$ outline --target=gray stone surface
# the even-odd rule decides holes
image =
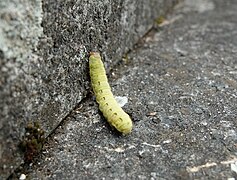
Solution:
[[[33,66],[38,66],[38,55],[33,52],[36,51],[39,38],[44,31],[40,25],[42,17],[41,1],[37,0],[33,0],[30,4],[27,0],[20,1],[16,0],[10,1],[0,1],[0,118],[0,180],[14,170],[15,166],[23,162],[19,154],[17,145],[23,133],[24,127],[29,118],[33,107],[36,110],[38,109],[37,103],[32,104],[35,95],[35,103],[38,102],[39,96],[37,98],[37,92],[32,92],[31,88],[36,90],[36,86],[39,85],[39,78],[34,79],[32,73],[33,74],[35,70]]]
[[[49,139],[39,160],[33,165],[22,171],[31,179],[220,179],[237,178],[237,130],[236,126],[237,113],[236,109],[237,99],[237,35],[237,2],[233,0],[226,1],[218,0],[195,1],[187,0],[175,10],[173,14],[167,18],[166,25],[159,27],[144,38],[142,42],[129,55],[126,65],[118,66],[114,69],[110,79],[114,94],[128,97],[129,101],[124,108],[132,116],[134,123],[133,132],[128,136],[120,136],[111,129],[98,111],[98,107],[93,97],[87,99],[79,105]]]
[[[89,85],[87,52],[93,50],[100,50],[106,58],[106,65],[110,70],[111,65],[115,64],[122,55],[135,44],[139,38],[145,34],[148,29],[152,26],[154,19],[168,11],[179,0],[169,0],[165,1],[161,0],[140,1],[125,0],[114,1],[80,0],[58,0],[60,1],[46,0],[42,1],[38,0],[14,0],[10,1],[0,1],[0,111],[1,120],[0,125],[0,178],[6,178],[22,161],[22,156],[19,151],[18,145],[21,140],[24,133],[24,129],[30,121],[38,121],[48,136],[60,122],[86,95],[89,91]]]

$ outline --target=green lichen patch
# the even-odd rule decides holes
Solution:
[[[19,148],[23,151],[24,155],[24,160],[26,163],[30,163],[39,153],[42,150],[44,142],[45,142],[44,132],[41,128],[38,122],[32,122],[34,123],[29,123],[25,128],[25,134],[22,141],[19,146],[21,147]]]
[[[159,16],[159,17],[155,19],[156,24],[158,25],[162,24],[165,20],[166,19],[162,16]]]

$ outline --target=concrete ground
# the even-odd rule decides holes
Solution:
[[[35,163],[20,171],[30,179],[227,179],[232,180],[237,178],[237,65],[237,0],[198,0],[188,0],[178,6],[163,23],[152,30],[131,50],[123,61],[115,67],[109,76],[109,80],[115,96],[124,96],[128,98],[128,103],[122,108],[132,116],[134,128],[131,134],[127,136],[121,136],[110,127],[99,111],[92,93],[70,114],[48,139],[40,156]]]

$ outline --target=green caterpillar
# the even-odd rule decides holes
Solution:
[[[89,58],[90,76],[93,90],[95,94],[97,103],[99,104],[99,108],[108,122],[120,132],[124,134],[127,134],[131,132],[132,128],[132,122],[128,114],[123,111],[114,98],[109,84],[107,78],[104,66],[99,53],[95,52],[91,52]]]

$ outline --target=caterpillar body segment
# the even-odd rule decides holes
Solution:
[[[132,128],[132,122],[128,114],[124,112],[114,98],[109,85],[104,66],[99,53],[95,52],[91,52],[90,55],[89,60],[90,74],[92,86],[93,90],[95,94],[97,103],[99,104],[99,108],[108,122],[120,132],[124,134],[127,134],[131,132]]]

